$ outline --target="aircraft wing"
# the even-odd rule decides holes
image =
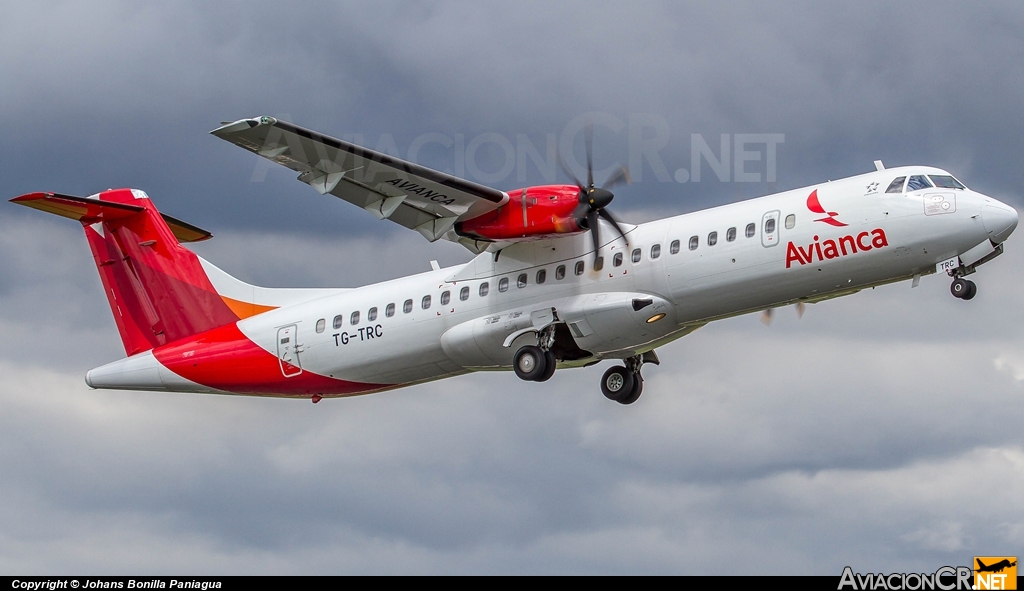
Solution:
[[[265,116],[228,123],[210,132],[214,135],[287,167],[299,173],[298,180],[306,183],[322,194],[330,194],[363,208],[379,219],[386,219],[419,232],[431,242],[443,237],[456,241],[459,237],[451,230],[456,222],[472,218],[499,207],[510,199],[506,193],[312,131]]]

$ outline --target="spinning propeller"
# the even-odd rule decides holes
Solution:
[[[587,181],[586,186],[570,171],[559,155],[558,162],[563,171],[573,180],[579,189],[579,204],[574,213],[579,225],[590,230],[595,248],[594,254],[595,260],[599,257],[600,242],[599,231],[599,219],[603,219],[609,223],[616,229],[628,246],[628,241],[623,230],[618,222],[606,208],[613,201],[614,195],[609,188],[623,181],[627,183],[631,182],[628,169],[624,166],[616,171],[599,187],[595,187],[593,175],[592,146],[593,140],[593,124],[586,126],[585,145],[587,164]]]
[[[768,326],[770,325],[773,317],[773,309],[771,308],[762,311],[761,318],[762,323]],[[799,319],[802,318],[806,308],[806,304],[803,302],[799,302],[794,305]]]

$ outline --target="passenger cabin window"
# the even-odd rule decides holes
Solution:
[[[386,307],[385,313],[386,317],[393,317],[395,313],[395,309],[396,307],[394,303],[389,303]]]
[[[697,249],[699,244],[699,240],[698,236],[693,236],[689,239],[689,243],[688,246],[690,251],[695,250]]]
[[[480,285],[479,290],[479,296],[484,297],[488,295],[489,291],[489,284],[488,282],[484,282]]]
[[[776,220],[773,218],[769,218],[765,223],[765,228],[764,230],[766,234],[771,234],[775,232],[776,228]]]
[[[908,192],[932,187],[932,185],[925,175],[915,175],[910,177],[907,186],[907,190]]]
[[[507,292],[509,285],[509,279],[506,277],[499,279],[498,288],[498,292]]]
[[[785,225],[786,229],[791,229],[795,228],[796,218],[795,214],[788,214],[785,219]]]
[[[470,290],[469,286],[464,286],[460,291],[460,301],[465,301],[469,299],[470,294]]]
[[[377,317],[378,313],[377,307],[373,307],[369,309],[367,317],[368,321],[375,321]]]
[[[678,253],[680,249],[680,242],[679,240],[675,240],[670,243],[670,254],[674,254],[673,255]]]
[[[732,227],[727,230],[726,237],[727,242],[731,242],[736,239],[737,231],[735,227]]]
[[[713,246],[718,243],[717,242],[718,237],[717,232],[711,232],[708,236],[707,240],[708,246]]]
[[[333,327],[334,329],[338,329],[342,327],[343,323],[343,316],[339,314],[334,317],[333,322]]]
[[[755,236],[756,226],[754,223],[749,223],[745,229],[745,236],[748,238]]]
[[[620,251],[620,253],[616,253],[613,257],[613,266],[616,267],[621,266],[621,265],[623,261],[623,255]]]
[[[556,267],[555,276],[555,280],[563,280],[566,274],[566,269],[565,265],[560,265]]]
[[[579,276],[583,274],[585,269],[585,264],[583,261],[579,261],[575,264],[574,271],[575,275]]]
[[[537,271],[536,276],[536,284],[543,284],[546,280],[546,270],[542,269]]]
[[[326,324],[326,320],[324,319],[319,319],[316,324],[316,333],[320,333],[324,332]]]
[[[604,260],[603,257],[598,256],[595,260],[594,265],[594,270],[597,271],[601,271],[603,268],[603,264]]]
[[[430,308],[431,306],[431,295],[427,295],[422,298],[421,303],[421,308],[425,310]]]
[[[413,307],[413,299],[409,299],[404,302],[403,307],[403,312],[405,313],[409,313],[412,311]]]
[[[354,325],[353,326],[358,324],[360,319],[360,313],[359,311],[355,311],[351,313],[350,318],[350,325]]]
[[[885,192],[888,194],[899,194],[903,192],[903,187],[907,177],[906,176],[902,176],[893,180],[888,187]]]
[[[650,258],[655,259],[660,258],[661,248],[660,244],[656,244],[651,247]]]
[[[642,252],[640,248],[637,248],[632,251],[631,255],[631,259],[633,263],[637,263],[641,261]]]
[[[517,281],[517,287],[522,288],[526,287],[527,283],[527,273],[523,273],[518,276]]]
[[[949,175],[929,175],[929,178],[933,183],[935,187],[943,188],[958,189],[963,190],[967,188],[953,177]]]
[[[447,305],[450,301],[450,291],[445,290],[441,295],[440,302],[441,305]]]

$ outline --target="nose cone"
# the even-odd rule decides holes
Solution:
[[[1006,240],[1016,227],[1018,223],[1018,213],[1014,208],[993,199],[988,199],[983,206],[981,217],[989,237],[994,243],[999,244]]]

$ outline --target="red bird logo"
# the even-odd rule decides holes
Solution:
[[[825,214],[827,217],[814,220],[814,221],[823,222],[833,226],[839,227],[848,226],[837,219],[838,212],[826,212],[819,202],[816,190],[813,190],[807,200],[807,206],[810,211],[821,214]]]

